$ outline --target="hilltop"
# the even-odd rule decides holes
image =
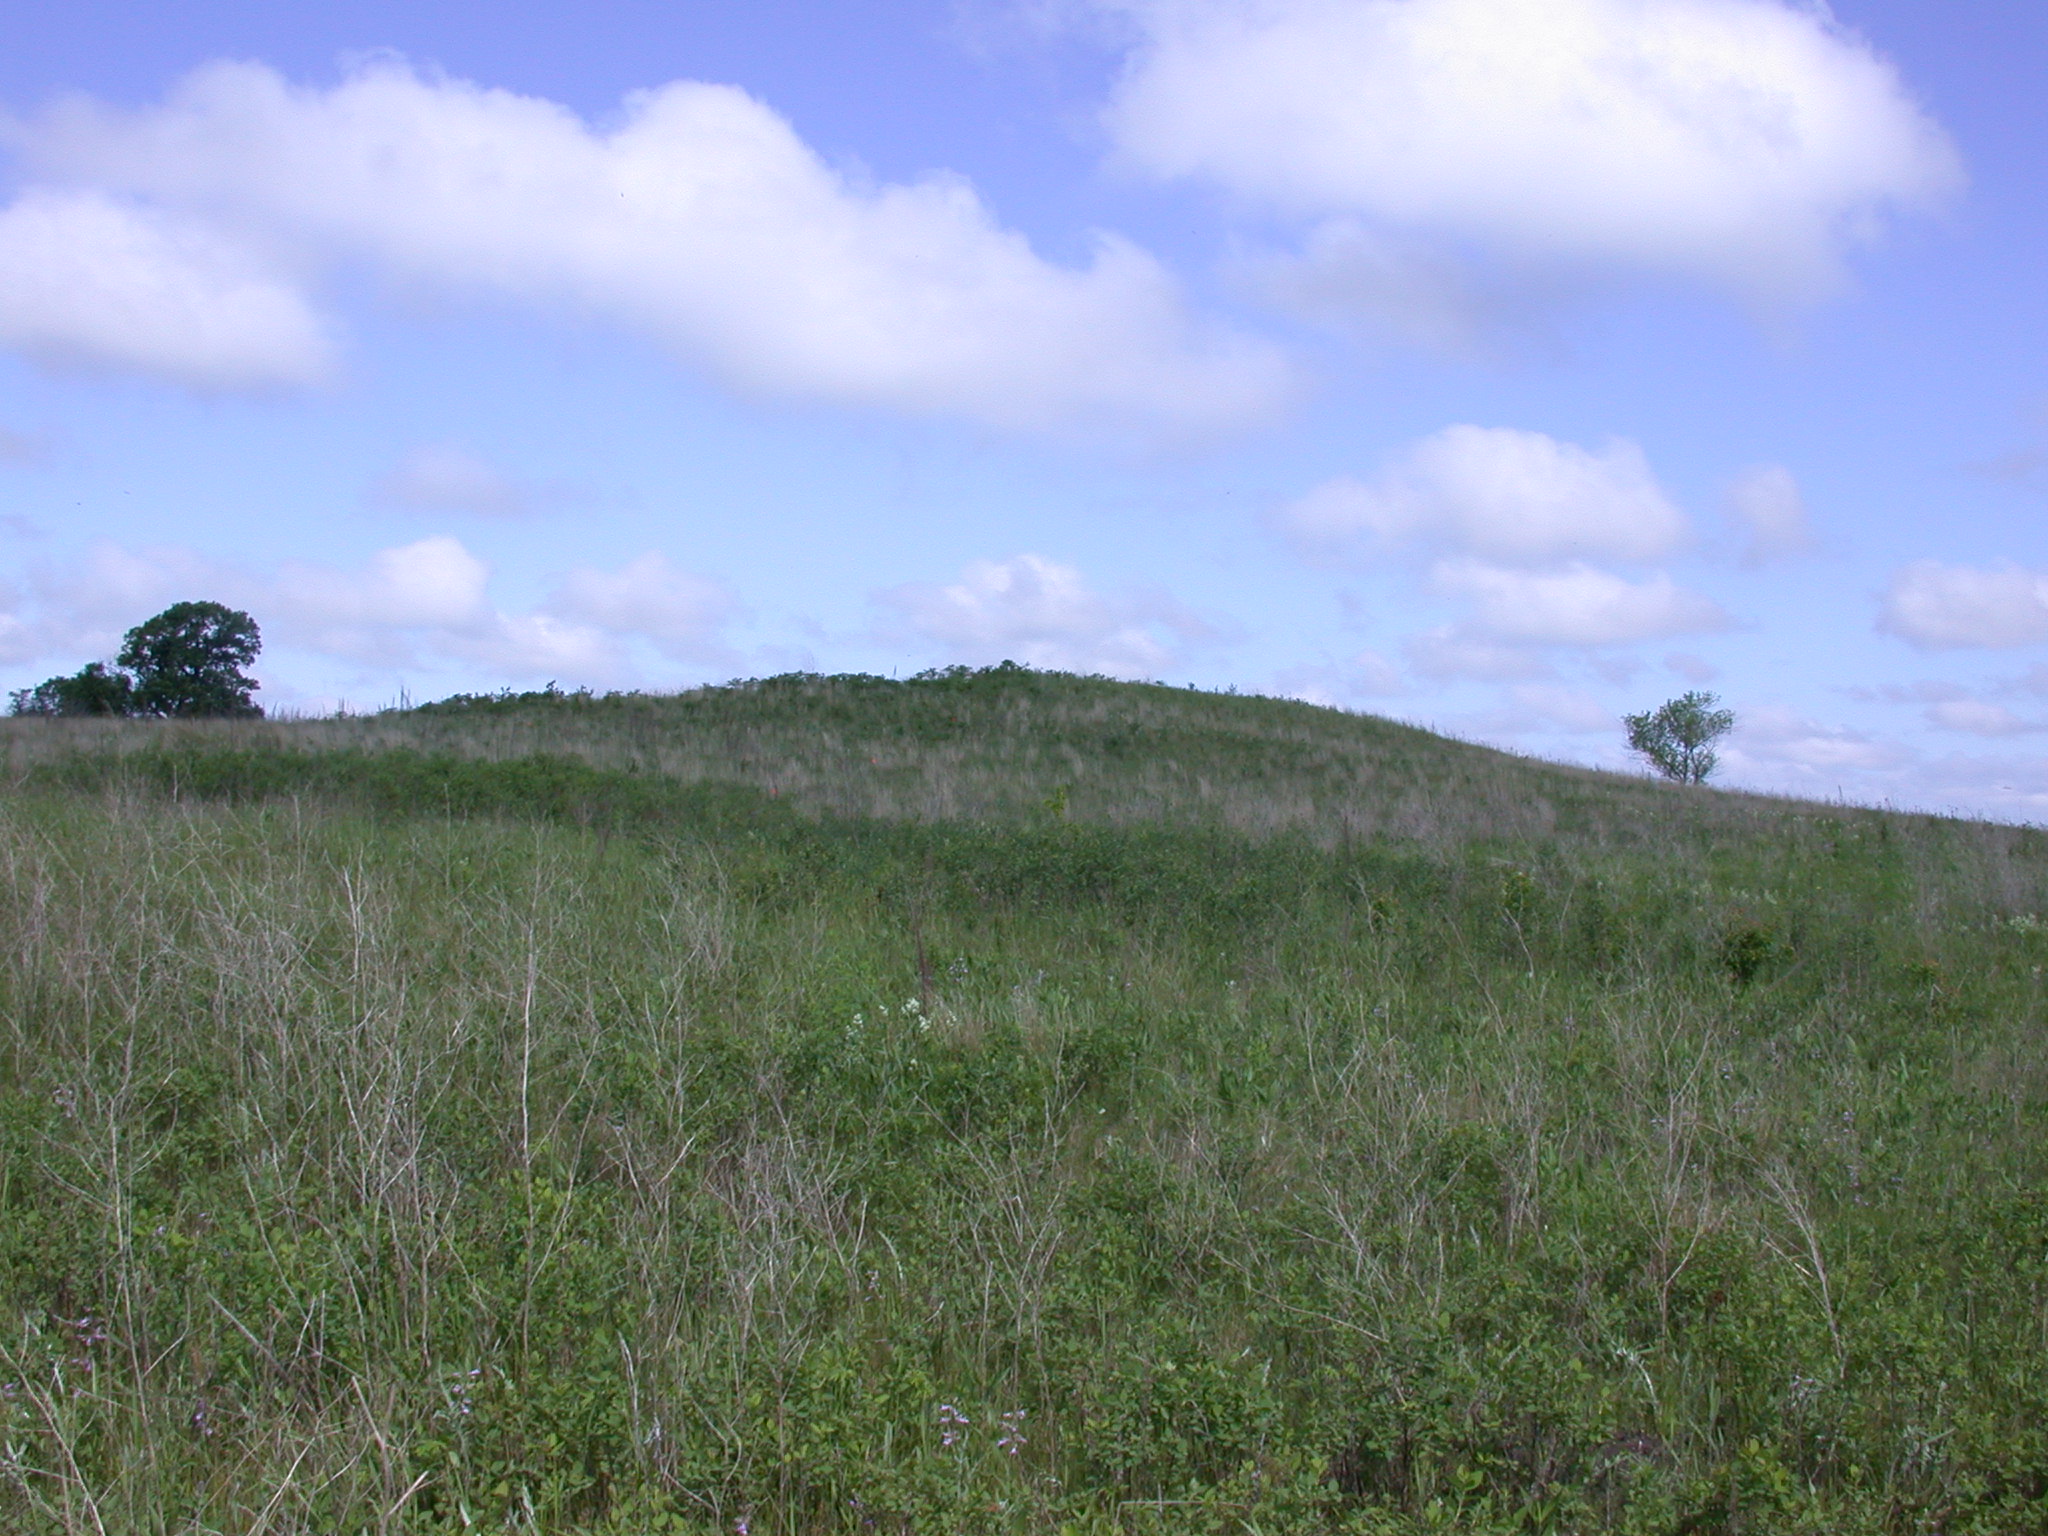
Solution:
[[[340,718],[140,724],[106,721],[0,723],[0,749],[14,772],[72,749],[117,752],[164,744],[375,753],[397,749],[493,762],[545,756],[685,783],[751,786],[813,812],[917,822],[1029,823],[1055,803],[1063,816],[1089,824],[1207,826],[1256,837],[1298,831],[1320,845],[1379,838],[1450,849],[1480,841],[1556,840],[1574,846],[1670,846],[1674,832],[1739,835],[1817,816],[1852,824],[1979,826],[1971,822],[1719,790],[1704,793],[1645,777],[1558,764],[1474,744],[1381,717],[1288,700],[1037,671],[1009,665],[942,669],[900,681],[871,675],[791,674],[667,694],[510,691]]]

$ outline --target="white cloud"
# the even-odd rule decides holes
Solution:
[[[457,512],[490,517],[518,517],[533,511],[537,502],[534,491],[455,444],[430,444],[413,448],[371,486],[371,499],[386,506],[430,512]]]
[[[15,663],[33,658],[44,649],[43,641],[31,619],[22,612],[25,606],[21,593],[9,585],[0,586],[0,663]]]
[[[543,608],[527,613],[504,613],[488,599],[489,567],[454,538],[439,536],[377,552],[362,570],[291,564],[257,587],[256,604],[278,616],[280,637],[318,652],[389,664],[424,653],[480,662],[515,675],[604,683],[622,678],[632,669],[623,643],[644,639],[669,652],[706,653],[733,608],[722,587],[680,569],[660,553],[648,552],[615,572],[581,566],[569,572]]]
[[[490,598],[490,566],[453,537],[437,536],[375,552],[359,566],[290,561],[267,573],[171,547],[132,552],[104,542],[91,546],[74,568],[41,573],[33,583],[36,602],[0,616],[0,661],[18,661],[52,653],[110,653],[122,629],[170,601],[197,596],[216,598],[255,614],[269,646],[334,657],[379,669],[470,661],[505,677],[603,685],[628,680],[635,672],[633,645],[643,641],[671,654],[721,655],[717,634],[733,610],[723,589],[651,552],[612,572],[584,566],[567,573],[548,602],[531,612],[505,611]]]
[[[601,317],[658,340],[750,391],[962,417],[1006,428],[1198,432],[1264,415],[1291,391],[1289,372],[1270,346],[1191,321],[1170,274],[1131,243],[1103,234],[1087,266],[1055,266],[995,221],[971,187],[955,175],[878,186],[826,164],[775,112],[739,89],[684,81],[629,96],[615,125],[599,132],[556,103],[437,78],[385,60],[362,67],[333,89],[297,89],[260,64],[212,64],[187,77],[162,107],[130,113],[76,99],[45,115],[21,135],[31,164],[42,176],[122,189],[404,279]]]
[[[1204,179],[1251,203],[1304,219],[1340,219],[1456,247],[1477,247],[1526,265],[1658,273],[1702,280],[1769,303],[1810,300],[1840,285],[1845,248],[1874,234],[1887,213],[1933,205],[1961,182],[1959,160],[1944,133],[1912,102],[1891,66],[1816,8],[1770,0],[1100,0],[1135,21],[1141,37],[1106,115],[1123,160],[1156,176]]]
[[[1404,647],[1411,666],[1423,677],[1438,681],[1465,679],[1485,681],[1511,681],[1547,677],[1553,669],[1539,654],[1521,646],[1504,644],[1472,633],[1466,626],[1439,627],[1410,639]]]
[[[490,628],[496,615],[486,599],[489,568],[453,537],[439,536],[376,552],[362,571],[295,562],[285,565],[266,586],[264,607],[277,614],[280,636],[314,651],[369,660],[390,660],[410,654],[415,633],[425,631],[474,636]]]
[[[1853,698],[1897,704],[1944,703],[1971,697],[1969,690],[1960,684],[1948,681],[1931,679],[1904,683],[1885,683],[1875,687],[1855,686],[1845,690]]]
[[[297,291],[236,244],[196,220],[137,205],[98,192],[31,188],[0,212],[0,343],[52,366],[136,372],[207,391],[305,385],[323,378],[331,368],[331,350],[319,319]]]
[[[1374,651],[1364,651],[1354,657],[1348,670],[1350,690],[1365,696],[1394,696],[1406,691],[1406,685],[1397,666],[1387,658]]]
[[[1815,777],[1835,772],[1889,770],[1912,760],[1910,748],[1846,727],[1825,725],[1781,706],[1763,706],[1740,712],[1727,755],[1732,767],[1789,767]]]
[[[623,679],[631,668],[613,641],[585,626],[568,623],[544,613],[494,614],[489,622],[474,629],[451,631],[436,637],[443,653],[483,664],[505,674],[532,679],[566,680],[578,684],[612,683]]]
[[[1275,675],[1274,686],[1280,696],[1331,707],[1341,707],[1346,700],[1386,698],[1406,693],[1409,689],[1397,665],[1379,653],[1368,650],[1341,664],[1311,664],[1285,669]]]
[[[40,613],[39,626],[46,648],[87,646],[110,649],[126,628],[174,600],[221,597],[225,589],[216,590],[221,571],[189,551],[171,546],[155,546],[135,553],[107,540],[96,540],[76,562],[40,569],[31,580]]]
[[[1451,716],[1449,722],[1455,734],[1466,740],[1512,743],[1521,738],[1600,735],[1618,738],[1623,730],[1618,712],[1583,691],[1553,682],[1525,682],[1503,689],[1492,707]]]
[[[1554,684],[1532,683],[1515,686],[1509,691],[1510,711],[1517,722],[1516,729],[1547,729],[1574,734],[1615,733],[1620,730],[1620,719],[1613,710],[1585,692]]]
[[[1985,814],[2036,822],[2048,820],[2048,764],[2038,755],[1996,758],[1954,753],[1918,766],[1907,787],[1918,802],[1956,814]]]
[[[1212,626],[1162,594],[1101,594],[1090,587],[1078,569],[1032,554],[1005,561],[976,560],[950,585],[908,584],[877,596],[910,633],[935,644],[953,661],[988,663],[1009,659],[1037,667],[1131,677],[1156,676],[1174,661],[1182,644],[1212,637]]]
[[[702,647],[731,615],[734,606],[730,594],[719,585],[676,567],[666,556],[651,550],[614,572],[584,566],[571,571],[547,606],[564,619],[616,635],[645,637],[669,649],[687,652]]]
[[[2012,648],[2048,639],[2048,573],[2022,568],[2008,561],[1984,569],[1922,559],[1897,571],[1880,607],[1879,628],[1923,649]]]
[[[1341,477],[1322,484],[1279,514],[1281,526],[1306,547],[1360,553],[1378,544],[1414,541],[1465,552],[1499,564],[1540,564],[1592,555],[1643,561],[1670,552],[1688,532],[1685,519],[1661,488],[1639,446],[1615,439],[1596,452],[1531,431],[1454,424],[1418,442],[1369,484]]]
[[[2040,723],[2026,719],[2003,704],[1978,696],[1965,686],[1949,680],[1922,679],[1907,683],[1887,683],[1872,687],[1854,687],[1844,690],[1855,699],[1899,705],[1920,705],[1925,722],[1938,729],[1996,738],[2044,729]],[[1998,692],[2033,692],[2029,677],[2024,677],[2001,684]]]
[[[1730,516],[1748,532],[1748,544],[1743,556],[1744,563],[1754,568],[1772,560],[1809,552],[1815,545],[1803,497],[1794,475],[1780,464],[1752,466],[1736,477],[1727,488],[1726,505]]]
[[[1928,706],[1924,713],[1929,723],[1943,729],[1991,737],[2007,736],[2040,729],[2038,725],[2028,722],[2004,705],[1982,700],[1965,698],[1938,701]]]
[[[1470,600],[1476,609],[1472,624],[1481,635],[1510,644],[1589,646],[1617,644],[1684,633],[1727,629],[1729,617],[1712,601],[1677,584],[1663,572],[1637,582],[1578,562],[1559,570],[1532,572],[1501,568],[1470,561],[1439,563],[1432,576],[1438,590]]]

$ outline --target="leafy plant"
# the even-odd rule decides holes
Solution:
[[[1652,711],[1623,717],[1630,747],[1666,778],[1682,783],[1703,784],[1717,766],[1717,755],[1712,746],[1736,724],[1734,712],[1714,707],[1719,701],[1714,694],[1694,690],[1684,694]]]

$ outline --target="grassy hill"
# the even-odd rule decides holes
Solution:
[[[1295,704],[992,668],[913,680],[786,678],[668,697],[503,696],[338,721],[189,725],[14,720],[0,728],[0,1526],[11,1531],[1500,1532],[2022,1531],[2048,1525],[2048,1195],[2043,1195],[2048,837],[2023,829],[1690,790],[1528,761],[1384,722]]]

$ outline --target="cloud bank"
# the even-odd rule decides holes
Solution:
[[[1263,416],[1290,393],[1288,369],[1270,346],[1191,319],[1170,274],[1128,240],[1101,234],[1086,266],[1050,264],[995,219],[965,180],[947,175],[878,186],[828,165],[775,112],[738,88],[682,81],[628,97],[617,124],[599,131],[556,103],[415,72],[389,60],[364,66],[331,89],[298,88],[261,64],[215,63],[188,76],[160,106],[130,112],[74,98],[16,132],[28,168],[45,183],[3,216],[41,284],[10,280],[6,324],[17,343],[222,382],[298,377],[313,370],[315,326],[303,298],[270,279],[235,275],[257,250],[289,249],[307,264],[353,264],[390,280],[600,319],[653,340],[746,392],[954,417],[1016,430],[1135,428],[1154,433],[1199,432]],[[117,252],[94,282],[136,300],[140,342],[68,308],[64,227],[93,223],[93,248]],[[157,289],[175,299],[152,311],[142,301]],[[245,358],[246,334],[272,337]]]
[[[260,571],[171,546],[135,552],[104,540],[90,547],[75,568],[39,574],[31,583],[34,602],[0,621],[0,661],[25,661],[56,653],[109,652],[124,628],[172,600],[202,594],[255,612],[271,649],[299,650],[379,669],[471,663],[514,678],[597,684],[629,682],[636,674],[636,645],[672,658],[723,660],[721,633],[736,607],[724,587],[679,568],[659,552],[646,553],[615,570],[583,565],[567,571],[544,601],[528,611],[506,610],[492,599],[490,566],[454,537],[436,536],[376,551],[358,566],[294,561]]]

